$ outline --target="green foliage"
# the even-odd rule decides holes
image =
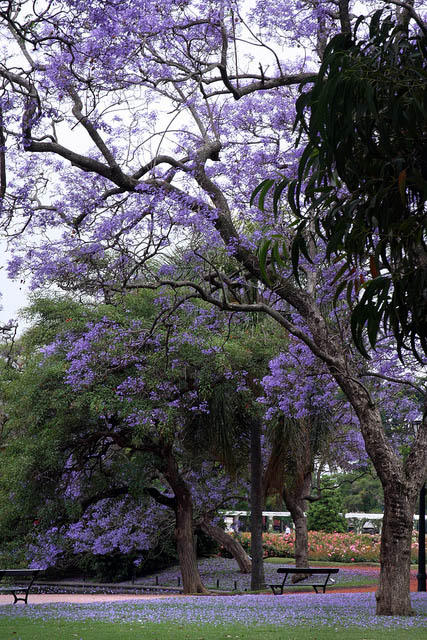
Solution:
[[[391,330],[397,339],[398,349],[409,348],[419,357],[419,346],[427,354],[427,217],[426,213],[427,181],[426,151],[427,147],[427,34],[424,28],[417,32],[408,31],[408,27],[380,11],[371,18],[368,35],[357,36],[364,19],[358,20],[353,34],[339,34],[332,39],[326,48],[319,73],[311,88],[301,93],[296,105],[297,113],[295,127],[301,137],[308,139],[300,160],[297,179],[284,179],[273,186],[271,181],[264,181],[254,193],[262,208],[268,191],[273,188],[273,205],[277,216],[279,197],[286,188],[288,202],[296,218],[296,233],[292,248],[292,261],[296,277],[301,253],[309,260],[304,237],[313,230],[326,242],[327,257],[337,263],[337,298],[346,287],[349,301],[354,290],[359,298],[352,311],[352,333],[355,344],[366,358],[364,335],[374,348],[381,329]],[[269,239],[260,250],[263,273],[268,260],[270,265],[277,262]]]
[[[234,335],[229,335],[227,326],[213,330],[202,326],[197,329],[197,341],[179,339],[180,333],[192,332],[194,317],[187,311],[176,310],[174,333],[161,323],[154,327],[153,321],[158,315],[153,292],[126,296],[125,304],[87,306],[65,298],[35,299],[25,314],[33,324],[16,345],[15,366],[4,368],[0,381],[2,401],[7,415],[1,434],[0,529],[4,552],[16,562],[26,560],[17,556],[13,544],[18,534],[22,549],[40,532],[53,526],[63,526],[79,520],[88,504],[122,486],[140,503],[147,499],[146,487],[166,488],[161,478],[162,457],[158,447],[177,445],[176,462],[184,472],[209,459],[218,474],[224,473],[223,466],[239,476],[247,472],[247,417],[260,409],[254,401],[255,390],[249,387],[240,391],[235,388],[245,379],[233,380],[234,372],[244,369],[249,380],[262,375],[274,350],[276,330],[243,321],[230,324]],[[146,329],[155,328],[159,343],[174,349],[143,350],[144,368],[135,370],[133,364],[108,368],[103,361],[92,363],[100,372],[92,382],[78,390],[65,383],[68,365],[66,357],[70,335],[75,341],[85,332],[88,324],[100,321],[128,328],[135,319]],[[116,554],[104,559],[65,555],[63,565],[105,579],[129,573],[129,563]],[[182,394],[189,392],[194,400],[209,405],[209,413],[191,411],[172,403],[160,394],[154,401],[151,394],[166,380],[175,383]],[[149,415],[156,407],[167,408],[167,420],[151,427],[134,425],[129,429],[125,419],[130,412],[138,410]],[[145,554],[142,569],[175,561],[174,542],[163,540],[163,545]],[[144,376],[144,391],[135,395],[127,402],[120,401],[115,392],[119,383],[129,375]],[[70,462],[78,472],[84,469],[81,492],[77,500],[66,497],[63,490],[67,480],[64,470]],[[120,445],[105,437],[105,422],[103,415],[111,415]],[[199,553],[211,553],[215,548],[200,535]],[[58,347],[46,357],[40,349],[55,341]],[[126,346],[116,340],[114,347],[118,356]],[[100,341],[99,350],[109,346],[108,335]],[[176,358],[177,366],[170,367],[171,357]],[[202,346],[209,350],[209,356],[203,353]]]
[[[118,553],[99,554],[95,555],[87,553],[74,558],[69,568],[73,573],[82,574],[96,581],[114,583],[133,579],[137,576],[152,573],[176,565],[178,560],[175,543],[172,532],[166,531],[157,544],[150,549],[136,554],[130,553],[125,555]],[[137,559],[138,565],[134,565]],[[61,574],[65,574],[62,569]]]
[[[356,474],[341,474],[333,477],[334,482],[338,487],[337,492],[340,496],[343,507],[343,512],[376,513],[382,513],[384,509],[384,501],[383,490],[379,478],[373,473],[367,473],[360,477]]]
[[[322,491],[322,496],[320,500],[310,503],[307,516],[307,525],[309,530],[320,531],[324,531],[329,533],[336,532],[345,533],[347,530],[347,524],[344,516],[342,515],[343,511],[343,505],[341,497],[335,490],[330,489],[332,483],[328,482],[323,484]]]
[[[220,544],[214,540],[202,531],[202,530],[198,529],[196,531],[197,557],[205,557],[218,556],[220,549]]]
[[[3,429],[1,458],[2,470],[0,481],[0,535],[3,540],[14,539],[18,535],[22,538],[44,522],[49,522],[53,514],[60,519],[68,509],[65,501],[58,502],[55,496],[58,478],[62,474],[68,454],[66,444],[68,438],[77,431],[79,424],[90,422],[90,415],[84,403],[76,402],[70,389],[62,384],[64,370],[63,363],[53,361],[41,368],[39,355],[32,359],[19,372],[13,371],[4,377],[2,387],[3,401],[7,411],[8,419]]]

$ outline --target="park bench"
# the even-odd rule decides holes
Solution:
[[[14,604],[19,601],[22,601],[27,604],[29,593],[36,577],[43,571],[39,569],[9,569],[1,570],[0,568],[0,593],[11,593],[14,597]]]
[[[297,586],[312,586],[317,594],[319,593],[318,589],[322,589],[325,594],[327,584],[330,584],[335,582],[331,575],[338,573],[339,569],[337,568],[326,568],[321,567],[311,568],[297,568],[293,566],[291,567],[281,567],[276,571],[280,574],[284,574],[283,581],[279,584],[269,584],[274,594],[283,594],[284,587]],[[304,575],[307,577],[295,583],[292,583],[289,577],[294,575]]]

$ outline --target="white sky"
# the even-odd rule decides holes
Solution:
[[[8,256],[7,247],[5,241],[0,241],[0,288],[1,296],[0,303],[1,307],[0,314],[0,323],[5,324],[11,319],[17,317],[18,310],[26,305],[28,301],[28,291],[26,285],[19,282],[13,282],[7,278],[6,268]]]

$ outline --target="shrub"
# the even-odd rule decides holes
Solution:
[[[347,523],[345,518],[342,514],[343,508],[343,503],[340,494],[336,491],[329,491],[326,483],[323,488],[325,489],[322,493],[322,497],[320,500],[310,503],[307,516],[307,525],[309,530],[330,532],[328,533],[338,532],[343,533],[347,532]]]

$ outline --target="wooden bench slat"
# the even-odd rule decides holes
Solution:
[[[23,601],[27,605],[28,596],[35,579],[43,570],[37,569],[0,569],[0,581],[6,578],[21,578],[25,584],[13,584],[2,586],[0,586],[0,592],[7,593],[11,593],[14,597],[14,604],[19,601]],[[18,596],[17,594],[23,594],[23,597]]]
[[[339,568],[322,568],[318,567],[314,568],[298,568],[294,566],[292,567],[280,567],[277,571],[278,574],[285,574],[281,584],[271,584],[269,585],[275,595],[279,593],[283,594],[284,587],[301,586],[312,586],[317,594],[319,593],[318,589],[321,588],[325,594],[327,584],[335,582],[330,576],[339,572]],[[289,575],[305,575],[307,576],[297,583],[292,583],[286,582]],[[313,576],[317,576],[320,575],[326,575],[324,582],[304,582]]]

